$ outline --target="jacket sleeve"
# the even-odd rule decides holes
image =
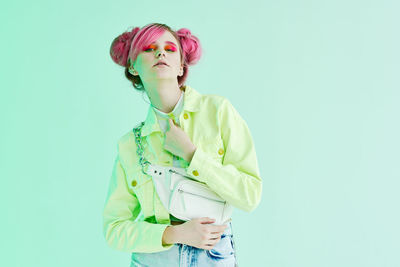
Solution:
[[[173,246],[173,244],[163,246],[162,242],[162,238],[164,231],[169,224],[154,224],[144,221],[135,221],[141,210],[140,204],[136,196],[128,191],[128,189],[125,172],[119,158],[119,153],[115,160],[109,185],[108,192],[104,206],[103,215],[103,234],[107,243],[110,247],[121,251],[130,252],[155,252],[167,250]]]
[[[262,181],[260,177],[256,153],[252,136],[246,123],[239,114],[230,102],[225,98],[218,111],[218,118],[221,135],[225,149],[225,154],[222,163],[217,161],[205,152],[198,146],[186,171],[188,175],[200,181],[204,182],[214,191],[233,206],[248,212],[254,210],[258,205],[260,201],[262,192]]]

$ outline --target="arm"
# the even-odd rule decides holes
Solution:
[[[137,198],[129,192],[127,184],[124,170],[120,162],[118,155],[115,161],[109,185],[108,194],[105,202],[103,214],[103,234],[109,246],[115,249],[127,252],[156,252],[166,250],[172,247],[174,244],[163,245],[162,241],[164,230],[169,226],[165,224],[154,224],[144,221],[135,221],[141,209],[140,204]]]
[[[260,177],[256,153],[252,136],[246,123],[228,100],[225,99],[218,112],[218,117],[220,133],[225,147],[225,155],[222,163],[216,161],[198,147],[195,151],[187,169],[187,174],[196,179],[204,182],[213,190],[224,199],[237,208],[250,212],[256,208],[260,202],[262,190],[262,181]],[[193,175],[193,171],[197,171],[197,176]]]

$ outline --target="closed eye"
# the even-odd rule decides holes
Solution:
[[[168,51],[174,52],[177,50],[171,49],[165,49]],[[148,51],[152,50],[154,48],[148,48],[145,50],[143,50],[147,52]]]
[[[176,50],[177,49],[173,46],[168,45],[167,47],[166,45],[166,50],[171,52],[175,52]],[[154,45],[151,45],[144,49],[145,52],[149,52],[150,50],[154,50]]]

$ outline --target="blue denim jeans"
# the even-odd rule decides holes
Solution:
[[[211,250],[207,250],[198,248],[184,244],[174,244],[169,250],[152,253],[131,253],[131,263],[130,267],[159,267],[157,266],[166,267],[205,267],[209,266],[218,267],[233,267],[237,266],[235,248],[233,237],[231,221],[222,235],[220,240]]]

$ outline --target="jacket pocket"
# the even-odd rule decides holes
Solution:
[[[129,191],[136,196],[141,206],[143,213],[145,217],[153,215],[153,185],[151,177],[142,173],[140,168],[138,171],[130,175],[128,175],[127,179]]]

